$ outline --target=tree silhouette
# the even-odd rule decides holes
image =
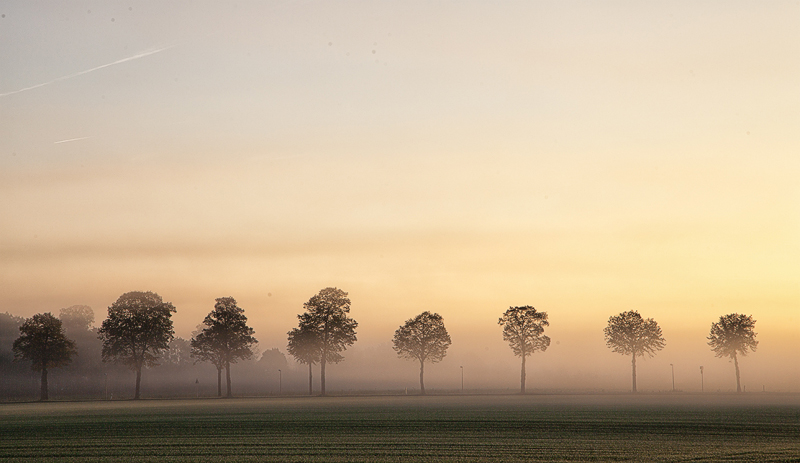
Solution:
[[[170,316],[177,311],[171,303],[163,301],[160,295],[149,292],[129,292],[122,295],[108,309],[108,316],[98,331],[99,337],[103,342],[102,357],[104,362],[113,361],[127,366],[136,372],[135,394],[134,399],[140,399],[141,372],[143,367],[157,366],[160,353],[167,349],[174,336],[173,323]]]
[[[68,364],[76,351],[74,342],[65,336],[62,326],[62,322],[50,313],[37,314],[23,322],[19,329],[21,335],[13,342],[13,349],[15,356],[15,360],[27,360],[32,362],[32,370],[41,371],[41,385],[40,400],[44,401],[48,400],[48,368],[54,368]]]
[[[549,325],[547,312],[537,312],[535,308],[530,306],[510,307],[497,322],[503,327],[503,339],[508,342],[515,355],[521,357],[521,394],[525,394],[526,376],[526,357],[538,351],[544,351],[550,346],[550,337],[543,335],[545,327]]]
[[[230,297],[216,298],[216,303],[213,310],[205,317],[203,323],[206,327],[195,337],[191,340],[192,352],[193,357],[213,362],[218,370],[218,393],[221,393],[220,379],[221,365],[225,367],[226,373],[227,397],[232,397],[230,365],[241,359],[245,360],[251,358],[253,354],[251,347],[258,342],[253,336],[254,330],[247,325],[247,319],[242,308],[238,307],[234,298]]]
[[[327,362],[338,363],[344,358],[340,353],[354,343],[357,339],[355,330],[359,324],[347,315],[350,310],[350,300],[347,293],[337,288],[328,287],[323,289],[303,305],[307,312],[298,316],[300,330],[308,330],[316,333],[319,337],[320,349],[320,363],[321,395],[326,395],[326,379],[325,375]]]
[[[393,340],[393,348],[397,353],[399,357],[419,361],[420,365],[420,386],[421,394],[425,395],[424,378],[424,364],[427,360],[435,364],[444,358],[447,350],[451,343],[450,337],[444,325],[442,316],[437,313],[426,311],[413,318],[408,320],[396,330]]]
[[[302,322],[300,327],[295,328],[288,332],[288,341],[287,350],[299,363],[308,365],[309,371],[309,395],[313,395],[312,366],[320,361],[322,355],[321,342],[319,333],[312,329],[311,325],[303,325]]]
[[[749,351],[754,352],[757,348],[758,342],[755,338],[757,334],[753,331],[756,321],[750,316],[735,313],[721,316],[718,322],[712,323],[708,344],[712,349],[717,357],[729,357],[734,361],[737,391],[741,393],[739,364],[738,363],[738,353],[745,357]]]
[[[625,355],[632,355],[632,392],[637,392],[636,381],[636,357],[647,355],[651,357],[665,346],[665,340],[661,337],[662,333],[656,321],[651,318],[643,319],[637,311],[628,311],[609,318],[608,325],[604,330],[606,343],[612,351]]]

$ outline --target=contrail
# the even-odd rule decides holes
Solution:
[[[69,142],[82,140],[90,138],[91,137],[87,136],[85,137],[80,137],[76,138],[68,139],[63,140],[54,142],[54,144],[58,144],[65,143]]]
[[[0,97],[4,97],[10,95],[19,93],[34,89],[79,76],[98,70],[119,64],[138,59],[158,53],[174,47],[174,45],[144,52],[125,58],[117,60],[113,62],[102,65],[86,70],[60,77],[46,82],[5,93],[0,93]]]

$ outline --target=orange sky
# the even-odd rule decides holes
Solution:
[[[153,290],[176,305],[176,333],[186,338],[221,296],[234,296],[245,309],[264,348],[281,347],[304,302],[323,287],[336,286],[350,292],[363,346],[385,344],[402,321],[426,309],[442,313],[453,338],[450,362],[462,362],[476,345],[512,366],[516,361],[502,344],[496,320],[509,305],[532,305],[551,314],[553,346],[540,360],[569,369],[558,378],[617,364],[625,388],[627,361],[604,348],[601,332],[609,316],[632,308],[660,322],[669,346],[650,363],[655,370],[679,361],[689,372],[702,362],[729,366],[713,358],[704,341],[711,323],[724,313],[744,312],[755,316],[762,348],[748,360],[760,376],[787,390],[800,388],[800,251],[799,126],[800,34],[797,3],[708,2],[701,5],[563,2],[431,4],[320,3],[175,4],[76,2],[46,8],[13,1],[0,9],[0,180],[0,310],[26,316],[75,304],[91,304],[100,322],[108,305],[127,290]]]

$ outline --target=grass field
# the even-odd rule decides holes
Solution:
[[[166,461],[238,461],[343,461],[364,462],[427,461],[800,461],[800,395],[664,395],[618,395],[444,396],[414,397],[410,396],[185,400],[162,400],[9,404],[0,404],[0,461]]]

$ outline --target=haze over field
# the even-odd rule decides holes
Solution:
[[[392,334],[406,320],[426,310],[441,314],[453,341],[446,358],[426,370],[426,387],[458,389],[463,365],[466,388],[518,388],[520,363],[502,339],[497,320],[509,306],[531,305],[550,314],[550,348],[528,359],[528,388],[581,388],[625,390],[630,386],[630,359],[606,349],[602,331],[610,316],[630,309],[657,320],[667,347],[639,365],[639,390],[670,390],[673,363],[677,390],[699,390],[703,364],[706,391],[735,389],[732,364],[715,357],[705,342],[711,323],[727,312],[750,314],[757,320],[758,351],[740,360],[746,390],[800,391],[800,137],[800,35],[798,2],[613,3],[553,2],[374,3],[370,2],[77,2],[42,4],[10,0],[0,6],[0,309],[23,318],[77,304],[91,305],[99,326],[109,305],[127,291],[154,291],[176,306],[175,334],[187,339],[220,297],[233,296],[245,310],[262,351],[276,346],[286,353],[286,337],[309,298],[327,286],[348,291],[359,339],[328,372],[330,389],[416,386],[417,364],[397,358],[391,347]]]

